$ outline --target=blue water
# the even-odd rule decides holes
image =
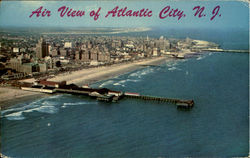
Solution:
[[[2,153],[9,156],[20,158],[74,158],[87,157],[91,158],[106,157],[200,157],[220,157],[247,156],[249,148],[248,108],[249,84],[248,54],[240,53],[207,53],[197,58],[166,62],[158,67],[148,67],[108,80],[94,84],[93,87],[105,87],[113,89],[139,93],[149,95],[187,99],[194,99],[195,105],[193,109],[187,111],[179,110],[171,104],[131,99],[124,99],[116,103],[104,103],[86,97],[60,94],[20,104],[2,112],[1,124],[2,144]]]

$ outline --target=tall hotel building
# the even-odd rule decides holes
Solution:
[[[42,59],[40,58],[44,58],[44,57],[49,55],[49,45],[42,39],[44,38],[41,38],[36,45],[36,54],[37,58]]]

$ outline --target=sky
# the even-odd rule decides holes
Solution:
[[[211,28],[230,29],[234,28],[245,29],[249,29],[249,8],[247,3],[236,1],[190,1],[181,0],[177,1],[2,1],[0,4],[0,27],[133,27],[139,27],[182,28]],[[117,5],[120,9],[126,7],[130,10],[136,11],[144,8],[147,9],[152,10],[152,17],[113,17],[109,16],[105,19],[105,15],[110,11],[116,7]],[[85,11],[85,15],[81,17],[60,17],[58,10],[61,6],[65,6],[77,10]],[[167,17],[163,19],[159,19],[159,14],[166,6],[170,6],[170,9],[178,9],[186,14],[186,16],[179,19],[178,21],[178,17]],[[37,9],[42,6],[46,9],[51,11],[51,16],[37,17],[34,15],[30,18],[29,16]],[[204,12],[205,16],[201,18],[194,16],[195,12],[193,9],[196,6],[204,6],[205,8]],[[99,18],[96,20],[88,14],[93,10],[97,11],[100,6],[101,8]],[[216,6],[220,7],[218,14],[213,20],[210,20],[213,10]]]

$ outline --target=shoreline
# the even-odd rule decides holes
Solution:
[[[3,110],[8,109],[8,108],[13,106],[19,103],[34,100],[35,97],[37,99],[48,96],[48,94],[41,93],[28,91],[24,91],[18,88],[14,87],[0,87],[0,109]]]
[[[109,66],[96,67],[88,69],[84,69],[72,72],[68,72],[60,74],[53,78],[48,79],[48,81],[54,81],[58,82],[66,80],[68,85],[69,84],[73,83],[79,86],[82,86],[86,84],[92,84],[98,82],[116,77],[133,71],[136,70],[145,68],[145,65],[159,65],[164,62],[174,60],[174,59],[166,57],[155,57],[157,58],[145,59],[140,61],[136,61],[131,63],[126,63],[116,64]],[[49,94],[41,93],[37,92],[25,91],[15,87],[0,87],[0,109],[3,110],[13,106],[21,102],[32,101],[30,100],[38,99],[44,97],[50,96]],[[28,82],[33,82],[32,78],[27,80],[23,80],[21,81]]]
[[[78,71],[74,71],[74,72],[60,74],[55,77],[48,79],[48,81],[53,81],[57,82],[66,81],[68,85],[69,84],[75,84],[79,86],[82,86],[88,84],[92,84],[100,81],[109,79],[117,76],[122,75],[140,68],[144,68],[146,64],[147,65],[151,65],[156,64],[158,65],[165,61],[169,60],[173,60],[171,58],[163,57],[156,57],[158,58],[145,59],[141,61],[137,61],[130,63],[126,63],[116,64],[109,66],[96,67],[87,69],[83,69]]]

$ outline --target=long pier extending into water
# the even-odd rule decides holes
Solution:
[[[37,85],[25,86],[24,86],[20,88],[24,90],[33,91],[47,93],[66,93],[82,95],[91,97],[101,101],[112,102],[116,102],[125,97],[128,98],[143,99],[141,100],[152,101],[165,102],[174,104],[179,108],[191,108],[195,105],[193,100],[185,100],[177,99],[162,97],[151,96],[141,95],[138,93],[132,93],[128,92],[116,91],[105,88],[98,88],[100,89],[91,88],[87,86],[79,87],[73,84],[67,85],[66,86],[66,82],[58,82],[46,81],[42,80],[44,81],[38,81]]]
[[[180,108],[180,107],[183,108],[192,108],[194,105],[194,101],[192,100],[188,100],[174,99],[162,97],[151,96],[137,95],[129,95],[126,93],[125,92],[124,96],[129,98],[133,98],[145,100],[149,100],[153,101],[164,102],[172,103],[176,105]]]
[[[231,50],[217,49],[204,49],[201,51],[205,51],[216,52],[224,52],[237,53],[249,53],[249,50]]]

